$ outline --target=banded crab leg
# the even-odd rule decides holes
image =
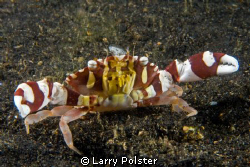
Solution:
[[[26,117],[24,123],[25,121],[25,125],[27,134],[29,134],[29,125],[39,122],[47,118],[48,117],[57,116],[61,116],[74,107],[72,106],[59,106],[57,107],[56,107],[51,110],[43,110],[36,113],[35,114],[31,114]]]
[[[61,106],[53,108],[50,112],[50,110],[46,110],[40,111],[35,114],[28,115],[25,119],[25,124],[27,133],[29,134],[29,125],[35,123],[36,123],[48,117],[53,116],[61,116],[60,122],[59,125],[64,138],[64,140],[69,148],[73,150],[79,154],[81,154],[81,152],[73,145],[73,141],[72,134],[69,128],[68,123],[77,119],[85,115],[89,112],[89,107],[83,107],[75,108],[72,106]]]
[[[183,111],[188,113],[186,116],[188,117],[193,116],[197,114],[197,110],[196,110],[188,105],[188,103],[182,99],[177,96],[181,95],[179,94],[182,90],[179,86],[175,85],[175,86],[179,88],[179,92],[177,92],[177,93],[170,90],[165,92],[159,96],[154,97],[142,100],[139,103],[138,101],[138,106],[142,107],[149,106],[166,105],[172,104],[172,110],[178,112]]]
[[[81,155],[82,153],[75,147],[73,143],[73,139],[71,131],[68,125],[68,123],[78,119],[87,114],[88,112],[89,114],[90,108],[88,107],[82,107],[78,108],[74,108],[68,111],[61,117],[59,125],[65,141],[68,147],[76,152]]]
[[[206,52],[200,53],[192,56],[187,60],[185,62],[181,62],[177,60],[173,61],[169,66],[167,66],[165,70],[170,73],[171,73],[173,80],[179,82],[189,82],[202,80],[213,76],[220,75],[230,74],[237,71],[239,67],[238,61],[233,57],[223,53],[214,53],[207,51]]]
[[[131,92],[131,96],[136,103],[137,101],[137,106],[141,107],[146,106],[165,105],[172,104],[172,109],[175,111],[181,111],[181,110],[186,112],[188,113],[187,117],[192,116],[197,114],[197,112],[194,108],[190,107],[189,106],[185,101],[180,98],[179,98],[183,93],[183,92],[182,88],[177,85],[173,84],[173,80],[171,74],[164,70],[160,70],[157,75],[154,76],[153,80],[150,85],[146,88],[145,89],[143,88],[138,90],[134,90]]]

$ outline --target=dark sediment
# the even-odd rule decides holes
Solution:
[[[179,1],[169,2],[149,1],[135,1],[95,2],[91,0],[74,2],[68,1],[51,1],[43,0],[30,2],[22,1],[0,1],[0,18],[0,111],[0,166],[79,166],[81,157],[69,149],[64,142],[58,124],[60,118],[50,118],[31,126],[31,135],[26,134],[24,124],[13,103],[13,93],[17,85],[28,80],[38,80],[47,77],[54,81],[63,82],[67,73],[71,73],[86,66],[87,60],[106,56],[105,48],[110,44],[117,44],[125,48],[129,46],[131,53],[134,47],[135,55],[143,55],[148,54],[151,61],[158,64],[161,69],[177,58],[183,60],[187,59],[191,55],[207,50],[227,53],[238,58],[240,65],[239,71],[232,75],[217,77],[201,82],[181,84],[185,92],[182,98],[199,111],[198,115],[186,119],[184,113],[173,113],[170,106],[141,108],[128,111],[90,115],[87,121],[78,120],[70,123],[76,147],[80,149],[86,157],[105,158],[116,158],[121,162],[121,157],[158,158],[157,166],[250,166],[249,131],[249,97],[250,49],[249,42],[250,18],[249,1],[219,1],[211,3],[207,2],[190,1],[186,3]],[[185,132],[183,129],[194,129]],[[210,105],[214,101],[218,105]]]

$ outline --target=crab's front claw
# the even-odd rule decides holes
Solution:
[[[51,83],[45,79],[37,82],[30,81],[19,85],[18,86],[14,94],[14,102],[19,111],[21,116],[24,117],[33,112],[37,111],[47,105],[50,101],[49,97],[51,93]]]
[[[232,73],[237,71],[239,67],[238,61],[233,57],[225,54],[225,55],[220,58],[220,63],[217,69],[217,75],[223,75]],[[215,52],[214,54],[216,54]]]
[[[192,56],[187,60],[185,62],[181,62],[177,60],[173,61],[166,69],[172,76],[175,81],[180,82],[189,82],[202,80],[213,76],[229,74],[237,71],[239,67],[238,61],[233,57],[223,53],[214,53],[207,51],[206,52],[200,53]]]
[[[54,82],[56,83],[50,82],[46,79],[36,82],[31,81],[18,85],[18,86],[14,94],[14,102],[20,114],[23,118],[27,116],[28,114],[32,113],[41,109],[45,106],[50,102],[57,104],[62,103],[60,104],[65,104],[65,97],[67,93],[65,89],[60,83]]]

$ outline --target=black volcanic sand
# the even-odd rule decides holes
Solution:
[[[112,1],[108,2],[99,0],[98,2],[91,0],[73,2],[64,0],[39,0],[30,2],[13,0],[13,1],[0,1],[0,43],[0,115],[0,166],[81,166],[80,160],[83,156],[96,159],[115,158],[120,165],[122,157],[133,158],[157,158],[157,166],[250,166],[249,125],[249,93],[250,83],[249,79],[250,51],[249,39],[250,35],[250,6],[249,1],[195,1],[162,1]],[[31,80],[36,81],[46,77],[53,81],[63,82],[67,75],[86,66],[88,60],[95,58],[102,58],[106,56],[106,50],[109,44],[116,44],[126,48],[138,55],[148,55],[151,62],[157,63],[162,70],[174,59],[184,60],[193,54],[208,50],[227,53],[235,56],[239,60],[240,68],[238,72],[228,76],[216,77],[201,82],[180,84],[184,90],[183,99],[199,111],[197,116],[186,118],[184,113],[177,113],[171,112],[171,107],[167,106],[140,108],[129,111],[124,111],[89,115],[87,121],[79,120],[70,123],[76,147],[84,153],[81,157],[67,147],[58,126],[59,118],[50,118],[31,126],[29,135],[26,134],[24,123],[13,103],[13,93],[18,84]]]

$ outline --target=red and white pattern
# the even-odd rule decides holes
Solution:
[[[184,62],[180,62],[177,60],[173,61],[165,70],[171,73],[174,80],[180,82],[185,82],[198,81],[210,77],[218,75],[223,75],[232,73],[237,71],[239,67],[238,62],[236,59],[226,54],[222,53],[214,53],[208,51],[194,55]]]
[[[182,88],[174,84],[174,82],[189,82],[202,80],[213,76],[220,75],[229,74],[237,71],[239,67],[238,62],[234,57],[221,53],[213,53],[208,51],[191,56],[188,60],[181,62],[177,60],[173,61],[165,70],[159,70],[155,63],[150,63],[147,57],[130,56],[129,54],[117,47],[111,45],[110,51],[114,54],[103,59],[93,60],[88,61],[88,67],[82,69],[73,74],[71,74],[66,78],[66,82],[70,87],[61,84],[57,82],[53,83],[45,79],[37,82],[28,82],[20,84],[17,88],[14,94],[14,102],[22,117],[26,117],[25,122],[27,133],[29,133],[29,125],[40,121],[51,116],[61,116],[60,124],[60,128],[63,134],[66,144],[73,150],[80,154],[81,152],[74,146],[71,132],[67,124],[91,112],[99,112],[126,109],[136,107],[142,107],[154,105],[163,105],[172,104],[173,111],[184,111],[188,113],[187,116],[197,115],[197,111],[191,107],[183,100],[179,98],[183,92]],[[42,110],[48,103],[62,105],[49,110]]]
[[[65,105],[68,94],[67,96],[67,91],[64,87],[64,86],[57,82],[53,83],[46,80],[48,79],[44,79],[42,80],[37,82],[33,82],[33,81],[20,84],[17,88],[14,94],[14,101],[22,117],[25,117],[29,114],[37,111],[41,109],[47,105],[48,103],[61,105]]]

